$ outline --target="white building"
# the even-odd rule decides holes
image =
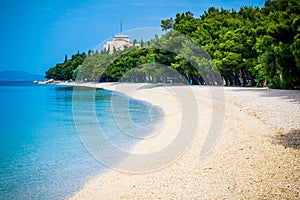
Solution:
[[[103,48],[105,51],[109,51],[110,54],[114,53],[115,51],[119,51],[119,50],[123,51],[125,47],[129,47],[134,45],[130,43],[130,37],[127,35],[118,34],[120,35],[114,35],[112,41],[108,41],[104,44]]]

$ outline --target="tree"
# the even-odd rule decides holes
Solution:
[[[139,75],[138,81],[152,80],[153,73],[162,78],[167,73],[164,69],[157,67],[159,63],[170,66],[178,72],[188,80],[192,80],[196,84],[212,84],[225,82],[227,85],[256,86],[268,86],[274,88],[295,89],[300,87],[300,0],[267,0],[263,8],[243,6],[239,11],[222,9],[211,7],[198,18],[194,16],[192,12],[177,13],[174,19],[170,18],[161,20],[161,28],[167,32],[161,37],[156,36],[152,41],[140,41],[140,48],[136,46],[137,40],[133,41],[133,47],[126,48],[124,52],[117,52],[110,54],[111,49],[106,49],[100,53],[88,52],[88,58],[83,54],[78,53],[69,60],[65,56],[65,62],[57,64],[46,72],[46,77],[62,80],[67,80],[80,70],[78,77],[83,80],[115,81],[126,77],[132,79],[134,75]],[[216,74],[218,69],[224,80],[219,80]],[[182,34],[189,36],[194,40],[187,40]],[[171,53],[161,49],[172,49]],[[155,59],[155,65],[148,65]],[[199,49],[199,43],[203,48]]]
[[[51,78],[52,78],[56,80],[68,80],[73,78],[73,72],[78,66],[82,64],[83,60],[86,58],[86,54],[84,53],[78,53],[74,55],[73,55],[71,59],[69,60],[64,61],[64,63],[60,63],[56,65],[57,66],[51,68],[46,72],[46,76],[45,77],[50,79]]]
[[[166,31],[173,28],[173,22],[174,24],[173,19],[174,18],[168,18],[170,19],[162,20],[161,21],[161,26],[163,31]]]
[[[137,42],[137,40],[135,38],[133,41],[133,46],[136,46]]]

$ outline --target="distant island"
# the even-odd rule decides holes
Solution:
[[[13,70],[8,70],[6,71],[0,71],[0,81],[28,81],[41,80],[45,79],[43,75],[39,75],[30,73],[25,71]]]

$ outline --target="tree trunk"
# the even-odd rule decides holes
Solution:
[[[240,86],[241,84],[240,80],[239,79],[239,74],[237,72],[233,72],[234,77],[235,85]]]

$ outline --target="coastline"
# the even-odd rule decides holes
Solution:
[[[201,159],[199,153],[205,138],[205,134],[211,125],[212,113],[212,103],[209,92],[206,87],[196,86],[185,86],[191,88],[196,95],[199,113],[199,123],[197,127],[197,133],[190,147],[181,157],[172,164],[158,171],[150,173],[133,174],[121,172],[109,169],[103,174],[98,175],[87,183],[82,189],[68,198],[70,199],[195,199],[212,198],[216,199],[239,198],[299,198],[299,190],[298,181],[300,176],[299,145],[299,136],[300,112],[299,103],[300,95],[299,91],[292,91],[270,90],[255,88],[225,88],[225,115],[222,133],[216,145],[207,156]],[[159,130],[166,134],[158,134],[146,140],[142,140],[134,146],[131,152],[136,153],[149,153],[153,151],[157,151],[174,139],[182,121],[180,106],[173,94],[168,92],[165,87],[154,87],[136,90],[128,87],[142,87],[137,84],[122,84],[105,83],[101,84],[79,84],[83,86],[101,88],[120,92],[137,99],[145,101],[162,108],[167,117],[164,120],[164,126]],[[290,146],[288,141],[284,141],[286,135],[294,133],[296,144]],[[176,86],[180,90],[183,86]]]

